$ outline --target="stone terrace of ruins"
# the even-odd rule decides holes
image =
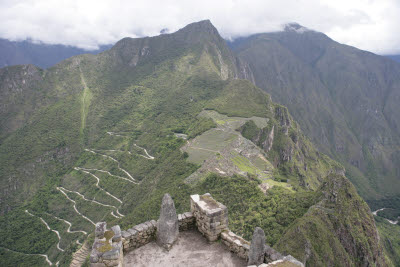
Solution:
[[[142,223],[122,232],[118,224],[108,230],[105,222],[96,223],[95,239],[90,256],[90,266],[95,267],[124,266],[249,266],[305,266],[290,255],[284,256],[265,244],[265,236],[263,230],[257,227],[254,233],[251,243],[229,230],[228,225],[228,212],[227,207],[213,199],[210,194],[190,196],[191,211],[177,215],[172,199],[167,193],[163,199],[161,207],[160,217],[158,221],[153,220]]]

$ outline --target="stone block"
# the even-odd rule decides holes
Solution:
[[[131,238],[136,236],[137,234],[138,236],[138,231],[132,228],[127,230],[131,235]]]
[[[184,215],[186,218],[193,218],[193,213],[191,212],[185,212]]]
[[[113,242],[117,242],[121,241],[122,235],[121,230],[119,225],[115,225],[117,226],[113,226],[111,229],[114,233],[114,235],[112,239]]]
[[[126,231],[122,231],[121,234],[122,237],[127,240],[128,238],[129,240],[132,235],[130,232]]]
[[[103,261],[107,267],[115,266],[119,266],[120,262],[120,260],[118,259],[116,260],[103,260]]]
[[[103,261],[106,260],[115,260],[119,259],[120,254],[120,250],[119,248],[117,249],[113,249],[104,253],[102,256]]]
[[[157,222],[155,220],[151,220],[150,223],[152,224],[153,228],[156,228],[157,226]]]
[[[143,231],[143,226],[144,225],[140,224],[135,226],[134,225],[133,230],[135,230],[140,233],[141,232]]]
[[[89,259],[91,263],[97,263],[99,261],[99,257],[96,250],[92,250],[91,255],[90,253],[90,257]]]
[[[95,237],[98,238],[104,238],[104,234],[106,230],[106,222],[98,222],[97,224],[96,222],[95,231]]]

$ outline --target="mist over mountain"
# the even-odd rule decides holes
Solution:
[[[398,262],[399,238],[389,233],[397,231],[399,227],[380,217],[378,232],[374,215],[357,191],[374,206],[385,200],[397,210],[398,182],[398,128],[398,68],[395,62],[375,55],[336,43],[324,35],[307,29],[297,24],[290,24],[284,32],[261,34],[238,40],[229,47],[209,20],[190,24],[176,32],[153,37],[122,39],[110,49],[96,55],[84,54],[71,57],[45,70],[32,65],[11,66],[0,69],[0,180],[0,262],[2,266],[42,266],[50,263],[68,267],[83,242],[91,242],[95,223],[101,220],[124,229],[145,221],[158,218],[161,198],[167,192],[172,195],[178,213],[189,210],[188,195],[208,193],[229,208],[229,228],[249,240],[256,226],[265,230],[268,245],[293,256],[309,266],[395,266]],[[345,177],[345,169],[350,178],[354,185]]]
[[[60,45],[38,44],[27,41],[11,41],[0,38],[0,67],[10,66],[11,65],[32,64],[42,68],[47,68],[52,66],[63,60],[76,55],[89,53],[92,54],[97,54],[111,47],[113,45],[106,45],[102,46],[97,50],[90,51],[70,46]]]

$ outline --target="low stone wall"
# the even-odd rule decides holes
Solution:
[[[201,233],[211,242],[220,239],[229,250],[238,255],[242,259],[249,260],[250,242],[230,231],[228,227],[228,214],[227,207],[213,199],[210,194],[202,195],[190,195],[191,212],[176,215],[178,220],[179,231],[185,231],[191,229],[196,229]],[[121,231],[119,226],[112,227],[111,230],[107,230],[105,222],[96,223],[95,235],[95,239],[90,257],[90,267],[97,267],[123,266],[123,253],[135,249],[157,239],[157,223],[154,219],[137,225],[126,231]],[[272,248],[265,244],[261,253],[263,264],[258,266],[277,266],[280,264],[288,264],[292,266],[298,266],[305,267],[302,263],[298,261],[291,256],[283,256]],[[252,254],[250,252],[250,259]]]
[[[198,195],[191,195],[190,199],[191,203],[191,211],[194,216],[196,221],[196,225],[198,229],[210,242],[218,240],[220,236],[221,232],[228,229],[228,214],[227,207],[213,199],[210,194],[205,194],[200,196]]]
[[[192,212],[185,212],[187,213],[179,214],[178,213],[179,231],[184,231],[192,229],[195,229],[196,220]]]
[[[241,237],[232,232],[228,230],[221,232],[221,239],[224,245],[225,244],[229,249],[229,250],[236,254],[241,258],[247,260],[248,258],[248,254],[250,247],[250,242],[249,242]]]
[[[157,226],[157,222],[155,220],[151,220],[140,224],[133,227],[125,231],[122,231],[123,245],[123,251],[129,251],[142,246],[156,239]],[[195,218],[191,212],[186,212],[178,215],[179,231],[184,231],[195,228]]]
[[[126,231],[122,231],[123,245],[123,250],[126,252],[142,246],[154,240],[156,236],[157,224],[155,220],[151,220],[137,225]]]
[[[121,233],[120,227],[118,225],[113,227],[109,230],[106,229],[106,222],[100,222],[96,224],[95,235],[95,239],[90,256],[90,266],[95,267],[109,267],[114,266],[123,267],[123,249]]]

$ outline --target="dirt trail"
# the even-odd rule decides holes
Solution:
[[[379,209],[375,211],[372,212],[374,216],[379,216],[377,213],[380,211],[382,211],[386,209],[389,209],[387,208],[383,208]],[[399,220],[393,221],[389,219],[385,218],[388,222],[395,225],[396,224],[398,224]]]
[[[122,204],[123,203],[122,200],[121,200],[107,191],[101,187],[99,186],[100,180],[100,178],[93,174],[85,170],[81,169],[77,167],[76,167],[73,169],[80,171],[84,172],[84,173],[88,174],[96,179],[97,182],[96,182],[95,186],[99,189],[105,193],[109,196],[113,198],[117,201]],[[106,206],[115,207],[110,205],[100,203],[96,201],[92,200],[92,201],[101,205]],[[79,193],[83,198],[84,198],[83,195],[82,195]]]
[[[132,144],[136,147],[143,150],[144,151],[146,155],[144,155],[138,154],[138,155],[143,157],[147,159],[154,160],[155,158],[155,157],[150,155],[146,149],[137,145],[138,144]],[[122,137],[126,137],[126,136],[119,133],[111,132],[107,132],[107,134],[114,136]],[[129,155],[130,154],[132,153],[128,151]],[[113,150],[108,150],[111,151]],[[123,152],[122,150],[121,152]]]
[[[112,157],[107,155],[96,152],[93,150],[89,149],[85,149],[85,151],[95,154],[101,155],[103,157],[108,158],[117,163],[118,165],[118,169],[125,173],[132,181],[137,182],[136,179],[135,179],[124,169],[120,167],[120,165],[119,161]]]
[[[131,183],[138,184],[138,182],[135,182],[131,180],[124,177],[123,177],[116,175],[110,173],[109,171],[103,170],[92,168],[86,168],[78,167],[74,167],[74,169],[79,170],[83,170],[88,172],[92,171],[96,171],[108,174],[110,176],[115,177],[121,179],[122,179]]]
[[[61,237],[58,231],[50,228],[50,226],[48,224],[42,217],[34,215],[27,210],[24,211],[29,215],[33,217],[38,217],[41,221],[46,227],[49,230],[55,233],[56,233],[57,236],[59,240],[57,244],[57,249],[63,252],[64,252],[64,249],[61,249],[60,246]]]
[[[87,198],[82,194],[76,191],[69,190],[62,187],[61,186],[62,190],[66,191],[70,193],[74,193],[81,197],[83,200],[97,204],[105,207],[109,207],[114,209],[116,210],[118,214],[120,214],[117,207],[112,205],[102,203],[95,200],[89,199]],[[116,216],[112,214],[115,218]],[[125,216],[123,215],[120,216],[123,217]],[[121,218],[120,217],[116,217],[119,218]]]
[[[8,251],[20,254],[31,256],[39,256],[44,257],[46,261],[48,264],[48,265],[52,266],[53,264],[49,259],[47,255],[45,254],[33,254],[25,253],[17,251],[12,250],[4,247],[0,247],[1,248]]]
[[[82,230],[72,231],[70,230],[72,226],[72,223],[64,219],[60,218],[48,213],[45,213],[48,215],[53,217],[58,220],[62,221],[68,225],[67,233],[84,233],[82,234],[87,235],[87,232]]]
[[[91,223],[91,224],[96,225],[94,222],[87,217],[85,216],[81,213],[80,213],[76,207],[76,202],[70,198],[69,197],[63,190],[68,191],[66,190],[62,187],[57,187],[56,189],[62,193],[69,201],[73,203],[73,207],[76,213],[80,215],[83,218]]]
[[[149,154],[145,148],[141,147],[136,144],[134,144],[134,146],[140,149],[144,150],[144,151],[146,155],[147,156],[139,154],[139,156],[141,156],[147,159],[154,160],[155,158]]]

